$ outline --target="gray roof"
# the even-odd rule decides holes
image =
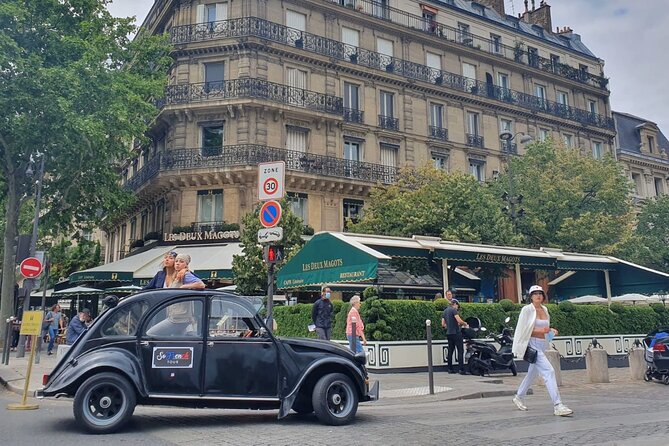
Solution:
[[[638,127],[646,123],[653,123],[653,121],[625,113],[613,111],[612,114],[614,120],[617,133],[618,149],[627,152],[641,154],[641,141]],[[657,140],[657,147],[669,152],[669,141],[663,133],[659,129]]]
[[[545,30],[539,26],[532,25],[510,15],[501,16],[497,11],[482,4],[466,0],[431,0],[435,3],[449,7],[454,7],[464,12],[512,29],[517,32],[536,38],[540,39],[563,48],[577,52],[588,57],[598,59],[581,41],[580,35],[573,33],[557,35],[550,30]]]

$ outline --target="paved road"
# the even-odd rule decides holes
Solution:
[[[669,444],[669,387],[658,383],[622,382],[602,385],[567,385],[562,390],[563,398],[576,412],[574,418],[556,418],[544,389],[536,386],[536,395],[528,397],[529,412],[518,412],[507,397],[457,401],[441,401],[429,396],[386,400],[379,404],[361,405],[355,425],[336,428],[319,425],[313,416],[292,415],[281,421],[276,421],[276,412],[200,410],[154,407],[138,407],[130,426],[121,434],[93,437],[80,433],[73,419],[70,401],[42,401],[39,411],[23,412],[5,411],[6,403],[19,400],[17,395],[0,389],[0,444],[7,446],[33,444],[78,444],[171,445],[373,445],[521,445],[629,445],[640,446]]]

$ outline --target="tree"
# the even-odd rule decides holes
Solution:
[[[498,196],[509,189],[509,181],[513,181],[513,195],[521,194],[523,198],[521,205],[526,214],[517,221],[518,231],[522,235],[524,245],[532,248],[545,247],[557,247],[567,251],[603,254],[614,254],[625,245],[632,234],[635,221],[629,197],[630,185],[622,173],[622,167],[610,156],[598,161],[577,151],[556,145],[552,140],[530,144],[524,156],[510,159],[512,179],[507,169],[492,186]]]
[[[635,234],[638,238],[639,243],[634,245],[636,248],[635,253],[630,256],[631,259],[646,266],[669,272],[669,195],[663,195],[663,196],[648,200],[638,216],[638,223],[635,230]]]
[[[263,250],[257,239],[258,230],[262,228],[259,219],[259,213],[261,202],[254,209],[242,218],[241,244],[243,249],[243,254],[233,256],[232,268],[235,282],[238,291],[243,294],[252,294],[267,293],[267,266],[263,259]],[[289,203],[285,199],[281,201],[282,211],[282,216],[277,226],[283,227],[283,240],[276,243],[284,246],[284,260],[274,266],[277,273],[281,268],[291,257],[297,253],[304,243],[302,236],[305,230],[302,220],[293,213],[290,209]]]
[[[69,240],[63,240],[52,247],[49,251],[50,272],[49,277],[49,286],[52,286],[62,278],[67,278],[74,272],[94,267],[100,265],[101,261],[101,247],[99,243],[85,240],[80,238],[75,245]]]
[[[459,173],[448,173],[429,167],[416,170],[403,170],[395,184],[374,187],[365,205],[363,216],[359,222],[350,226],[351,232],[372,233],[384,235],[409,237],[415,235],[437,236],[445,239],[462,242],[494,244],[508,244],[513,242],[513,233],[509,219],[503,212],[499,200],[486,185],[479,183],[473,176]]]
[[[17,220],[26,201],[33,194],[36,178],[25,173],[32,155],[36,163],[32,170],[36,173],[43,158],[45,167],[42,196],[43,213],[40,228],[49,227],[55,232],[80,224],[96,223],[102,215],[112,215],[127,204],[131,198],[119,186],[117,166],[129,156],[132,140],[143,136],[148,124],[158,114],[152,99],[162,97],[166,80],[165,73],[171,60],[166,38],[140,35],[131,41],[128,36],[136,30],[132,19],[113,18],[106,9],[109,0],[3,0],[0,4],[0,173],[5,206],[2,298],[0,302],[0,337],[4,332],[5,320],[10,314],[13,297],[14,247],[17,234]]]

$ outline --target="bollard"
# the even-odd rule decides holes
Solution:
[[[351,338],[349,341],[349,346],[351,350],[355,353],[356,353],[356,342],[357,338],[356,333],[357,335],[356,326],[356,317],[352,317],[351,320],[351,329],[352,327],[351,334]]]
[[[609,383],[608,360],[608,355],[605,349],[589,349],[586,354],[586,369],[589,382],[594,383]]]
[[[547,348],[544,353],[552,366],[554,370],[556,382],[558,386],[562,386],[562,384],[560,354],[558,351],[552,347]]]
[[[428,369],[429,391],[432,396],[434,393],[433,365],[432,346],[432,341],[431,320],[427,318],[426,322],[426,331],[428,362]]]
[[[9,355],[11,347],[11,339],[13,324],[13,317],[6,320],[6,331],[4,339],[3,351],[2,358],[2,365],[9,365]]]
[[[644,380],[646,369],[647,371],[647,365],[645,359],[645,349],[641,347],[632,347],[629,352],[629,363],[631,378],[633,380]]]

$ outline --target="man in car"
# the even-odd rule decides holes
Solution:
[[[312,309],[312,320],[314,324],[318,339],[330,340],[331,336],[332,328],[333,304],[330,300],[331,296],[331,291],[329,287],[323,287],[321,293],[321,298],[314,303]]]

